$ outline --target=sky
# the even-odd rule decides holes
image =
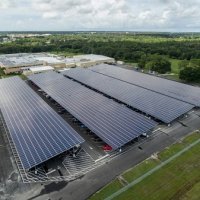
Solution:
[[[119,0],[0,0],[0,31],[93,31],[141,31],[176,32],[200,32],[200,0]]]

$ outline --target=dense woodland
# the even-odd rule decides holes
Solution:
[[[86,54],[92,53],[96,54],[100,54],[112,57],[118,60],[122,60],[131,63],[138,63],[139,67],[148,69],[162,74],[171,71],[171,64],[167,59],[176,59],[180,60],[180,79],[191,82],[200,82],[200,62],[197,60],[200,59],[200,34],[148,34],[102,33],[73,33],[69,34],[56,34],[46,37],[39,37],[18,39],[14,42],[0,44],[0,53],[36,52],[51,52],[58,53],[65,52],[75,54],[85,53]]]

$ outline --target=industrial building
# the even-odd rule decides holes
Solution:
[[[62,58],[51,54],[43,53],[20,53],[18,54],[8,54],[0,55],[0,67],[5,69],[4,70],[5,74],[16,73],[21,73],[22,71],[21,69],[24,67],[47,65],[58,67],[57,66],[63,67],[65,66]]]
[[[49,66],[45,66],[41,65],[43,66],[37,66],[25,67],[21,68],[23,74],[27,76],[33,74],[35,74],[49,71],[53,71],[54,69],[53,67]]]
[[[113,63],[116,61],[112,58],[106,57],[107,56],[88,54],[90,55],[82,55],[71,57],[63,57],[51,54],[45,53],[20,53],[18,54],[8,54],[0,55],[0,67],[4,69],[5,74],[17,73],[21,73],[22,72],[22,68],[26,67],[37,66],[42,66],[40,65],[46,66],[50,66],[56,69],[69,68],[78,66],[81,67],[89,67],[97,64],[108,63]]]
[[[89,67],[100,64],[104,63],[108,63],[111,64],[115,63],[115,59],[113,58],[108,57],[101,55],[90,54],[86,55],[82,55],[76,56],[73,57],[75,61],[77,67]]]

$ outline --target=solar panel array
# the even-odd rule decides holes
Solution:
[[[135,85],[151,90],[176,99],[189,103],[196,106],[196,107],[200,107],[200,88],[173,81],[172,81],[158,77],[146,74],[131,70],[125,69],[116,66],[110,65],[102,64],[89,68],[93,71],[112,77],[132,84]]]
[[[18,153],[23,166],[26,170],[36,166],[53,157],[60,154],[85,141],[84,139],[69,125],[50,107],[46,103],[23,81],[18,77],[9,78],[0,80],[0,108],[9,131],[13,142]]]
[[[166,123],[169,123],[189,111],[194,107],[190,104],[168,97],[137,86],[109,77],[92,71],[87,69],[80,68],[76,68],[63,72],[63,74],[97,90],[112,97],[133,107]]]
[[[81,122],[104,141],[114,149],[116,149],[122,146],[140,135],[149,131],[156,126],[155,122],[147,118],[108,98],[96,92],[95,92],[76,82],[66,78],[62,75],[55,72],[47,72],[49,73],[37,74],[29,76],[29,79],[37,85],[56,101],[61,105],[77,119]],[[47,81],[48,77],[54,77],[56,80]]]

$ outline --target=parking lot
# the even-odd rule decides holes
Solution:
[[[40,196],[41,189],[49,186],[51,181],[56,182],[68,182],[67,187],[62,188],[62,192],[59,194],[60,198],[67,197],[67,199],[83,199],[82,197],[86,198],[110,181],[116,176],[125,170],[135,165],[154,153],[172,144],[191,132],[200,128],[200,112],[198,108],[192,111],[186,116],[171,124],[171,126],[160,125],[151,133],[149,137],[141,136],[131,141],[119,150],[115,151],[105,151],[105,143],[98,137],[57,103],[45,93],[33,85],[30,85],[45,101],[48,104],[72,126],[86,141],[76,150],[66,152],[50,160],[44,164],[28,172],[21,170],[17,170],[21,167],[15,165],[14,159],[9,149],[5,128],[2,123],[0,124],[1,132],[0,154],[3,160],[0,165],[0,169],[1,186],[0,191],[3,196],[16,193],[18,199],[23,199],[19,191],[30,196],[34,196],[28,192],[38,187],[36,199],[44,199],[47,197],[51,197],[51,199],[57,199],[57,196],[54,196],[54,189],[50,190],[48,195],[43,191]],[[5,185],[8,182],[14,183],[12,187],[12,192],[7,192],[8,186]],[[20,178],[25,182],[29,185],[21,189]],[[77,187],[81,189],[77,193],[76,190]],[[16,191],[14,187],[18,188]]]

